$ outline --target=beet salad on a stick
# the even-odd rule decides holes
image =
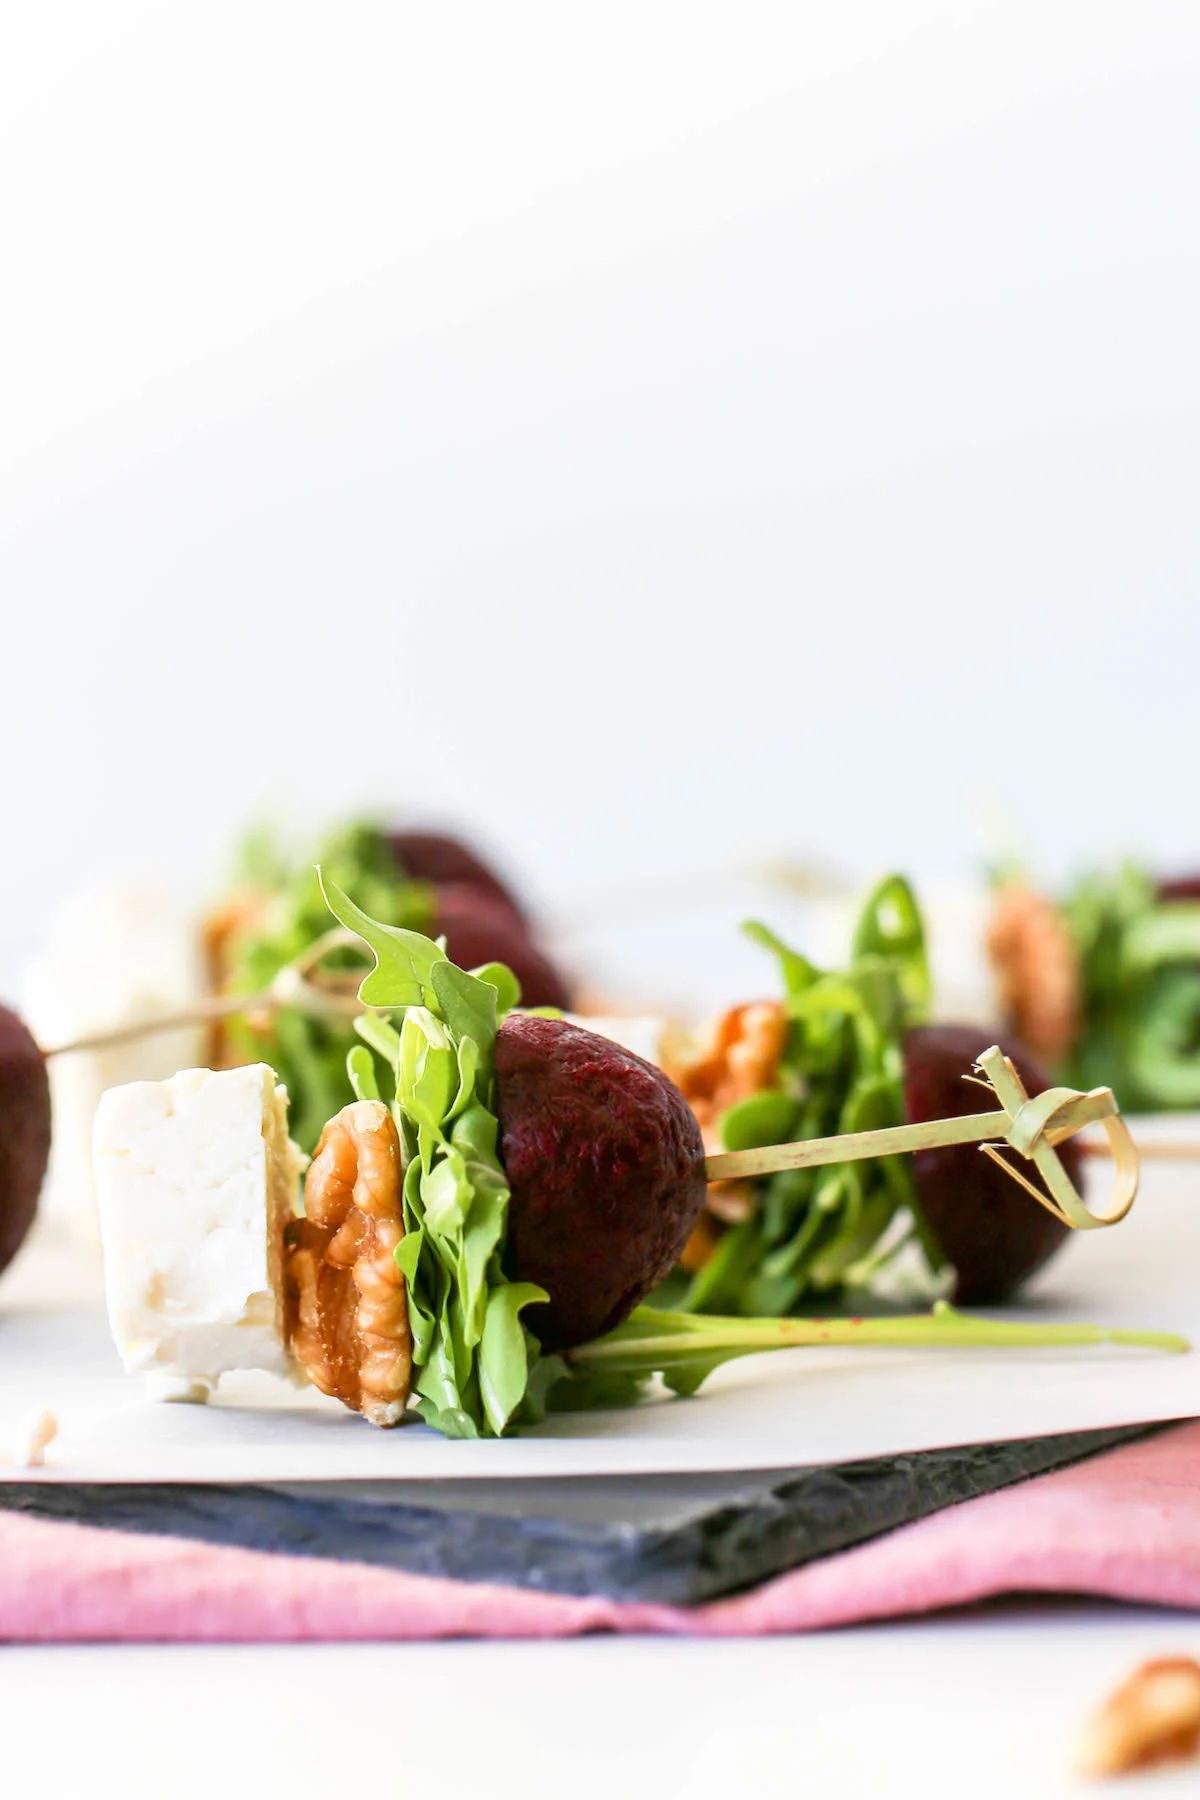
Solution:
[[[653,1376],[688,1395],[722,1362],[758,1351],[829,1344],[992,1345],[1125,1343],[1180,1350],[1178,1338],[1077,1324],[994,1323],[940,1306],[922,1315],[851,1319],[717,1317],[664,1310],[642,1304],[679,1260],[704,1209],[710,1180],[739,1180],[977,1144],[1028,1169],[1029,1195],[1075,1228],[1116,1221],[1133,1201],[1137,1166],[1109,1091],[1026,1093],[1016,1067],[994,1046],[979,1057],[978,1109],[968,1114],[707,1155],[697,1116],[665,1073],[624,1047],[557,1016],[522,1011],[515,977],[500,963],[464,972],[431,937],[372,919],[331,880],[323,888],[337,932],[371,952],[347,1071],[356,1098],[326,1121],[309,1168],[289,1137],[286,1093],[269,1066],[185,1071],[163,1082],[137,1082],[108,1091],[97,1114],[95,1143],[110,1320],[124,1363],[163,1397],[205,1399],[229,1371],[260,1368],[320,1389],[376,1425],[396,1425],[409,1411],[449,1437],[498,1436],[558,1408],[629,1403]],[[22,1161],[3,1170],[21,1213],[36,1203],[48,1119],[44,1055],[25,1033],[11,1059],[33,1122]],[[1085,1210],[1057,1146],[1077,1130],[1098,1124],[1112,1137],[1119,1189],[1109,1213],[1097,1219]]]

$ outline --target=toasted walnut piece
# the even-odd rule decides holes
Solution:
[[[753,1002],[732,1009],[720,1017],[698,1045],[686,1047],[664,1043],[666,1070],[689,1102],[699,1122],[706,1150],[713,1152],[721,1148],[718,1126],[721,1115],[737,1102],[778,1086],[780,1064],[787,1037],[788,1021],[784,1007],[776,1001]],[[712,1220],[725,1224],[739,1223],[752,1216],[757,1199],[751,1183],[732,1181],[709,1184],[708,1210],[711,1217],[702,1218],[688,1243],[682,1262],[692,1272],[704,1266],[720,1238]]]
[[[686,1243],[680,1258],[681,1267],[689,1274],[696,1274],[703,1268],[715,1251],[720,1240],[722,1228],[708,1212],[702,1212]]]
[[[752,1180],[729,1180],[709,1184],[707,1207],[712,1216],[725,1225],[734,1225],[742,1223],[754,1216],[757,1209],[757,1193]]]
[[[1026,1045],[1043,1060],[1053,1065],[1069,1052],[1078,1035],[1081,1007],[1080,974],[1076,949],[1065,920],[1052,902],[1019,881],[1006,882],[999,890],[987,935],[987,952],[996,976],[1002,1010]]]
[[[402,1162],[397,1130],[388,1109],[378,1101],[357,1101],[343,1108],[324,1128],[305,1182],[305,1217],[289,1225],[287,1250],[288,1330],[294,1352],[315,1385],[380,1427],[397,1424],[404,1412],[411,1382],[411,1342],[404,1279],[393,1254],[402,1237]]]
[[[44,1466],[46,1459],[46,1451],[57,1436],[59,1428],[57,1417],[53,1412],[44,1409],[27,1416],[22,1422],[13,1440],[10,1452],[11,1461],[20,1468],[38,1468]]]
[[[235,893],[207,914],[201,924],[201,946],[209,992],[215,995],[224,994],[229,981],[235,940],[262,919],[268,898],[258,890],[244,889]],[[230,1039],[227,1021],[218,1019],[211,1022],[208,1032],[207,1066],[219,1070],[237,1066],[241,1061]],[[249,1021],[257,1028],[266,1028],[268,1021],[264,1018]]]
[[[666,1047],[667,1072],[690,1103],[710,1151],[720,1147],[716,1129],[721,1114],[735,1103],[777,1085],[780,1062],[786,1041],[788,1020],[782,1004],[771,1001],[744,1004],[723,1014],[697,1044],[681,1049],[677,1046]]]
[[[1189,1759],[1200,1753],[1200,1663],[1183,1657],[1148,1661],[1114,1692],[1087,1726],[1080,1745],[1078,1761],[1081,1773],[1095,1776],[1110,1776],[1141,1770],[1162,1763]]]

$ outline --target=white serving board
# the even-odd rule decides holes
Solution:
[[[0,1479],[99,1481],[267,1481],[579,1476],[751,1469],[839,1461],[945,1446],[1200,1415],[1200,1351],[1183,1357],[1127,1349],[973,1350],[803,1349],[745,1360],[718,1372],[695,1400],[656,1398],[635,1409],[557,1416],[535,1431],[504,1442],[449,1443],[419,1424],[379,1433],[315,1393],[297,1394],[267,1378],[240,1378],[207,1408],[152,1404],[120,1369],[107,1334],[95,1261],[44,1243],[32,1246],[0,1283]],[[1179,1331],[1200,1345],[1200,1164],[1148,1163],[1135,1212],[1120,1227],[1073,1238],[1011,1317],[1082,1320]],[[8,1467],[5,1453],[30,1412],[44,1406],[57,1413],[60,1431],[42,1470]],[[1194,1136],[1192,1121],[1146,1125],[1143,1135]]]

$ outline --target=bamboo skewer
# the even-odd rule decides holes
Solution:
[[[1200,1140],[1148,1140],[1139,1137],[1136,1142],[1139,1161],[1200,1161]],[[1082,1155],[1091,1158],[1108,1155],[1108,1145],[1093,1138],[1081,1138],[1076,1147]]]
[[[1013,1122],[1006,1111],[996,1110],[921,1123],[800,1141],[782,1146],[769,1146],[742,1151],[714,1153],[706,1159],[706,1171],[711,1181],[755,1178],[767,1173],[858,1161],[928,1149],[975,1143],[1007,1137]],[[1084,1127],[1116,1114],[1110,1090],[1098,1090],[1070,1102],[1070,1124],[1061,1124],[1046,1137],[1055,1145]],[[1094,1151],[1106,1150],[1107,1146],[1094,1145]]]
[[[358,972],[330,970],[319,974],[319,964],[333,950],[358,945],[355,935],[339,927],[321,936],[303,955],[280,969],[269,985],[253,993],[217,995],[198,1000],[187,1008],[84,1035],[41,1050],[44,1058],[108,1048],[193,1025],[211,1023],[235,1016],[269,1015],[284,1006],[298,1006],[313,1016],[351,1020],[372,1009],[357,1000]]]
[[[1079,1231],[1117,1224],[1131,1208],[1138,1192],[1139,1159],[1136,1147],[1110,1089],[1100,1088],[1085,1094],[1059,1086],[1030,1099],[1009,1059],[994,1045],[977,1060],[982,1082],[1000,1101],[1000,1110],[709,1156],[704,1167],[709,1181],[756,1178],[779,1171],[809,1168],[974,1143],[1063,1224]],[[1094,1214],[1087,1208],[1057,1154],[1056,1146],[1086,1126],[1102,1124],[1117,1178],[1114,1197],[1108,1211]],[[1005,1153],[1005,1149],[1034,1167],[1045,1185],[1038,1188]]]

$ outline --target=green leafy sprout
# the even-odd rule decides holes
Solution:
[[[889,874],[869,893],[854,929],[849,967],[836,971],[821,970],[758,921],[746,925],[747,934],[777,959],[789,1028],[776,1086],[731,1106],[717,1123],[724,1148],[734,1150],[894,1126],[905,1123],[903,1041],[906,1030],[924,1016],[931,995],[923,920],[912,888],[900,874]],[[904,1156],[877,1161],[781,1172],[762,1179],[753,1216],[727,1230],[680,1300],[683,1310],[785,1316],[806,1300],[863,1284],[908,1243],[916,1241],[932,1271],[941,1260],[920,1219],[911,1164]]]
[[[349,1081],[356,1096],[389,1104],[398,1131],[404,1167],[402,1240],[395,1254],[405,1278],[415,1374],[415,1407],[425,1421],[450,1437],[500,1436],[520,1411],[534,1411],[538,1391],[562,1370],[556,1359],[546,1359],[520,1317],[526,1307],[548,1296],[534,1284],[511,1282],[504,1273],[503,1260],[510,1192],[497,1149],[499,1127],[495,1109],[494,1048],[500,1021],[520,998],[512,972],[496,963],[469,974],[453,964],[440,944],[412,930],[369,917],[323,869],[317,877],[330,912],[372,951],[375,963],[358,990],[366,1011],[355,1023],[361,1041],[348,1052]]]
[[[267,989],[280,970],[292,964],[329,926],[328,910],[311,860],[297,865],[270,836],[259,832],[243,846],[235,885],[249,897],[244,922],[234,922],[226,940],[223,988],[230,994],[257,994]],[[292,1136],[310,1154],[326,1121],[354,1096],[347,1075],[347,1055],[356,1040],[352,1021],[320,1016],[310,1008],[283,1005],[269,1015],[231,1016],[225,1027],[232,1048],[240,1061],[264,1061],[274,1067],[290,1092]],[[383,832],[370,824],[355,824],[336,833],[322,846],[318,859],[328,878],[344,890],[355,893],[372,917],[390,925],[424,932],[433,921],[433,893],[427,885],[407,879]],[[361,970],[362,954],[351,949],[334,951],[325,960],[326,969]]]
[[[1162,899],[1147,873],[1128,864],[1114,872],[1089,876],[1077,883],[1065,902],[1064,915],[1076,946],[1080,971],[1082,1027],[1077,1042],[1056,1077],[1081,1088],[1102,1084],[1111,1086],[1123,1107],[1130,1110],[1185,1110],[1200,1107],[1200,901]]]

